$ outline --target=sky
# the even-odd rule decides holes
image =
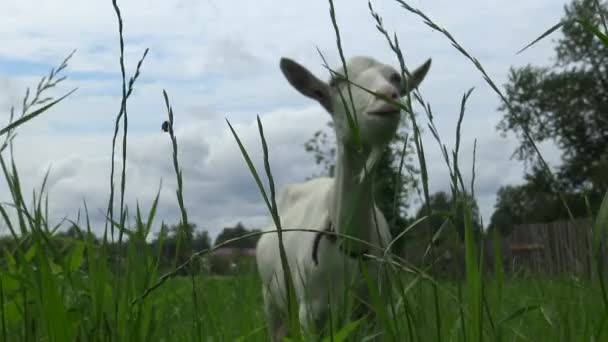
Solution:
[[[333,66],[340,62],[327,1],[265,0],[249,1],[131,0],[118,2],[124,21],[126,73],[131,76],[145,48],[150,49],[127,107],[129,123],[125,201],[133,213],[137,203],[146,214],[160,188],[157,222],[178,223],[180,214],[175,195],[176,183],[169,136],[159,128],[167,116],[162,93],[166,89],[175,113],[175,127],[179,148],[179,161],[183,171],[185,204],[191,221],[215,237],[223,227],[241,222],[247,227],[264,228],[270,221],[267,210],[225,120],[230,120],[260,170],[264,167],[256,119],[259,114],[270,149],[270,160],[277,187],[299,182],[320,171],[303,145],[315,131],[325,128],[329,117],[318,104],[296,92],[284,79],[277,64],[282,55],[296,60],[325,80],[328,75],[317,52],[318,47]],[[121,86],[117,19],[110,0],[4,0],[0,2],[0,42],[0,122],[7,122],[11,105],[19,109],[26,87],[32,87],[73,50],[77,50],[64,73],[68,78],[47,94],[57,97],[77,86],[75,93],[43,115],[19,128],[14,147],[15,157],[25,194],[39,188],[48,169],[49,220],[57,222],[66,217],[75,220],[86,204],[96,232],[101,233],[109,194],[111,145],[115,119],[120,107]],[[434,63],[419,90],[433,108],[436,126],[449,150],[454,147],[456,125],[463,93],[474,86],[463,121],[460,164],[466,167],[464,179],[470,181],[474,142],[477,138],[475,191],[484,223],[489,223],[499,186],[521,183],[525,164],[510,157],[518,143],[513,135],[502,136],[495,128],[501,118],[500,101],[470,61],[453,48],[448,40],[402,7],[394,0],[372,2],[389,32],[397,33],[408,67],[416,67],[430,57]],[[507,80],[509,67],[552,64],[554,39],[546,39],[520,55],[515,53],[561,19],[565,0],[472,0],[468,1],[420,0],[406,2],[427,14],[436,24],[447,29],[461,45],[483,64],[491,78],[501,87]],[[366,0],[334,0],[345,56],[368,55],[395,66],[399,64],[375,26]],[[423,135],[432,192],[449,189],[448,170],[428,128]],[[560,152],[549,142],[540,147],[552,167],[560,163]],[[0,202],[10,199],[5,181],[0,179]],[[426,118],[421,112],[418,119],[426,126]],[[7,231],[0,223],[0,234]]]

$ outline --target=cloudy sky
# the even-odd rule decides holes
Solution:
[[[305,141],[329,119],[320,106],[291,89],[278,70],[278,59],[285,55],[302,63],[323,78],[328,77],[315,50],[317,46],[334,66],[338,60],[335,37],[329,16],[327,1],[265,0],[249,1],[131,0],[119,2],[124,17],[127,73],[131,75],[145,48],[151,48],[128,106],[129,122],[126,202],[133,208],[137,200],[146,213],[162,179],[158,218],[177,223],[178,215],[169,136],[161,133],[160,126],[166,117],[161,89],[167,89],[175,112],[175,125],[184,177],[185,203],[192,221],[215,236],[222,227],[242,221],[246,226],[261,227],[268,222],[265,207],[224,119],[230,120],[260,167],[261,149],[255,119],[260,114],[270,146],[271,163],[278,187],[301,181],[318,171],[313,159],[303,148]],[[111,141],[121,93],[117,22],[110,0],[1,0],[0,5],[0,109],[0,120],[7,121],[10,105],[18,106],[25,90],[56,65],[73,49],[78,49],[65,73],[70,78],[51,94],[58,96],[76,86],[79,91],[47,113],[19,129],[15,145],[16,159],[26,193],[39,185],[46,170],[51,167],[49,183],[50,218],[56,221],[66,216],[74,218],[85,199],[94,222],[99,222],[108,199]],[[434,64],[420,90],[433,107],[439,131],[448,147],[453,146],[460,99],[468,88],[475,87],[464,118],[461,165],[471,166],[473,140],[478,139],[476,189],[484,222],[489,222],[497,190],[501,185],[521,183],[524,164],[509,158],[517,142],[511,137],[504,138],[494,129],[500,118],[498,98],[484,82],[479,72],[440,35],[392,0],[378,1],[373,4],[383,17],[386,28],[398,34],[408,65],[413,68],[431,56]],[[520,55],[514,53],[560,19],[565,0],[508,1],[504,0],[420,0],[407,2],[450,31],[468,51],[479,59],[497,84],[504,85],[510,66],[551,64],[553,42],[549,39]],[[365,0],[335,0],[346,55],[370,55],[397,66],[397,62],[373,23]],[[448,190],[447,169],[427,128],[425,139],[432,191]],[[550,144],[542,147],[551,164],[559,163],[559,153]],[[0,201],[9,199],[4,179],[0,183]]]

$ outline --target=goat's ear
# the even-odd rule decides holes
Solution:
[[[431,66],[431,59],[428,59],[427,61],[411,73],[411,76],[404,85],[401,92],[401,96],[404,96],[412,90],[418,87],[419,85],[424,79]]]
[[[305,96],[312,98],[318,101],[327,111],[331,113],[331,101],[330,92],[328,84],[314,76],[308,69],[296,62],[287,58],[281,58],[280,63],[280,67],[282,72],[290,84]]]

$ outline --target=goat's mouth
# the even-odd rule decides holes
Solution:
[[[366,113],[369,115],[379,117],[392,117],[397,116],[401,113],[399,109],[380,109],[382,110],[370,111]]]
[[[379,106],[375,106],[373,109],[368,111],[367,114],[378,117],[394,117],[399,115],[400,113],[400,108],[394,105],[388,103],[384,103]]]

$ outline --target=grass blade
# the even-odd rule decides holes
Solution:
[[[588,20],[584,19],[582,20],[578,20],[576,21],[589,31],[593,33],[597,38],[599,38],[602,43],[606,46],[608,46],[608,36],[600,31],[599,28],[591,24]]]
[[[530,306],[525,306],[520,308],[516,310],[499,321],[497,323],[497,327],[506,323],[527,313],[541,309],[540,308],[540,306],[536,305],[528,305]]]
[[[562,27],[564,23],[563,22],[559,22],[559,23],[550,28],[533,41],[518,51],[517,50],[517,54],[519,54],[526,50],[537,43]]]
[[[288,263],[282,237],[282,229],[277,209],[270,201],[263,185],[256,169],[238,135],[228,120],[226,121],[236,141],[248,167],[255,181],[272,216],[277,229],[279,245],[279,251],[284,275],[285,287],[287,291],[287,299],[289,318],[291,329],[294,334],[297,341],[302,339],[300,331],[298,316],[298,312],[296,308],[295,292],[289,264]],[[258,126],[263,146],[266,146],[266,144],[261,123],[258,118]],[[267,153],[267,147],[264,147],[265,156],[265,160],[268,158]],[[272,177],[269,173],[269,179]]]
[[[18,119],[0,130],[0,136],[4,135],[11,131],[17,127],[34,118],[43,113],[69,96],[75,92],[78,88],[74,88],[74,89],[70,91],[58,99]]]

